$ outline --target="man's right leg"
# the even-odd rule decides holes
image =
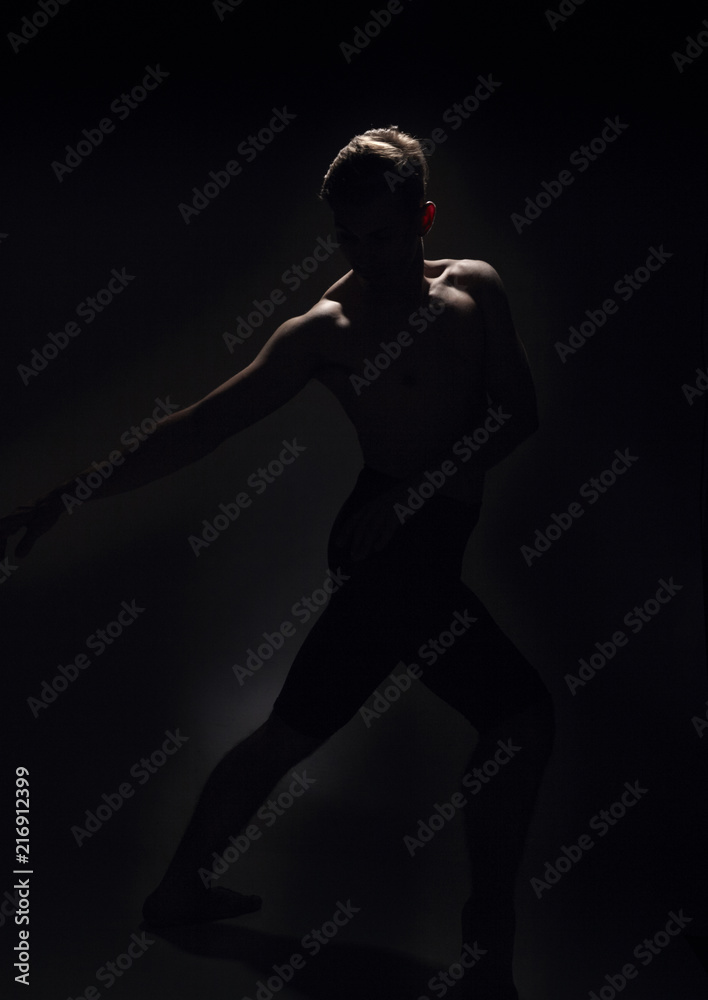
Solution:
[[[146,922],[153,926],[184,923],[235,916],[260,908],[260,897],[239,894],[228,889],[207,887],[199,873],[199,869],[211,871],[212,853],[225,849],[229,837],[240,833],[273,788],[288,771],[314,752],[323,743],[323,739],[299,733],[272,714],[262,726],[227,753],[211,774],[199,798],[195,811],[161,883],[145,902],[143,912]]]

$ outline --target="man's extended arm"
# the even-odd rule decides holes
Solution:
[[[119,449],[122,460],[115,463],[114,473],[91,495],[91,499],[111,496],[129,491],[159,479],[188,465],[211,452],[226,439],[273,412],[297,394],[312,376],[318,361],[314,344],[322,317],[315,315],[287,320],[275,332],[252,363],[197,402],[161,420],[155,431],[132,452]],[[62,495],[74,489],[76,476],[29,505],[21,507],[0,521],[0,549],[4,551],[5,543],[10,536],[24,527],[28,530],[16,550],[17,556],[27,555],[38,537],[54,524],[64,510]],[[92,467],[77,475],[80,477],[94,471]]]

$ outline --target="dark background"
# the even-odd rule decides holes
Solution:
[[[35,497],[115,449],[123,432],[150,414],[158,396],[186,406],[250,362],[280,320],[305,311],[346,268],[336,253],[294,292],[281,279],[332,231],[317,189],[329,161],[355,132],[393,123],[423,138],[441,127],[448,137],[430,156],[430,194],[440,213],[426,244],[427,258],[465,256],[491,261],[505,283],[537,384],[542,428],[491,475],[483,516],[468,549],[465,577],[540,673],[554,696],[560,727],[519,883],[517,978],[523,1000],[585,998],[632,959],[634,946],[663,929],[671,909],[705,922],[705,738],[706,687],[700,525],[704,405],[683,391],[706,365],[702,336],[706,231],[705,54],[679,70],[671,56],[705,28],[703,5],[683,1],[659,8],[588,0],[552,30],[542,4],[467,5],[413,0],[349,63],[339,47],[371,18],[371,4],[242,4],[220,18],[210,3],[70,2],[16,54],[5,41],[0,272],[3,278],[1,511]],[[14,767],[30,768],[32,801],[31,987],[24,995],[65,1000],[93,985],[112,998],[246,997],[348,898],[361,911],[279,997],[423,997],[429,977],[458,958],[457,905],[467,896],[461,817],[410,859],[401,839],[457,789],[475,731],[417,686],[368,729],[358,716],[307,764],[317,783],[224,878],[227,885],[264,894],[263,912],[207,934],[158,939],[109,990],[96,981],[96,970],[125,950],[208,771],[224,751],[265,719],[306,626],[241,687],[230,668],[323,582],[328,529],[360,466],[356,436],[329,395],[314,382],[290,403],[195,466],[129,495],[83,507],[61,521],[2,584],[5,835],[12,836]],[[307,451],[197,559],[186,541],[293,437]],[[627,986],[627,998],[704,997],[707,977],[683,939],[677,939]],[[649,790],[640,803],[540,900],[529,883],[589,828],[589,820],[636,780]],[[94,836],[77,846],[71,830],[177,727],[189,740]],[[616,448],[639,457],[626,474],[529,568],[520,550],[612,462]],[[136,277],[121,294],[26,386],[16,368],[73,318],[78,304],[105,286],[114,267]],[[35,719],[27,701],[132,599],[146,611]],[[571,696],[565,677],[622,627],[631,639],[592,681]],[[222,335],[278,287],[288,296],[271,320],[230,353]],[[187,226],[177,208],[236,157],[244,171]],[[564,364],[554,346],[610,296],[620,309]],[[60,183],[50,165],[108,115],[116,129]],[[638,635],[629,634],[622,618],[671,577],[682,589]],[[297,118],[250,164],[237,154],[237,145],[284,107]],[[510,218],[568,167],[576,181],[519,234]],[[109,107],[157,63],[170,76],[122,122]],[[583,174],[568,159],[616,116],[629,126]],[[628,302],[612,286],[660,246],[673,255]],[[473,92],[480,73],[502,84],[457,130],[443,120],[446,110]],[[4,995],[23,994],[11,967],[17,929],[7,917],[1,927]],[[5,36],[40,8],[28,3],[2,9]],[[0,877],[2,893],[13,884],[11,842]]]

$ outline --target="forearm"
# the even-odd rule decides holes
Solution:
[[[105,498],[133,490],[175,472],[213,450],[199,430],[199,423],[195,418],[195,407],[191,406],[172,414],[157,423],[156,429],[149,434],[132,437],[128,445],[111,451],[68,480],[58,485],[40,500],[70,514],[88,500]]]

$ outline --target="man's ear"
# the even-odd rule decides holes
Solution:
[[[421,236],[426,236],[433,224],[436,212],[436,207],[434,203],[429,201],[422,206],[421,223]]]

